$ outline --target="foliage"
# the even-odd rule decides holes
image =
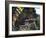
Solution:
[[[36,29],[39,30],[40,28],[40,15],[37,15],[36,12],[35,8],[31,8],[27,7],[23,8],[25,7],[17,7],[19,8],[15,7],[17,8],[14,7],[12,10],[12,14],[13,12],[15,14],[16,9],[18,9],[20,13],[18,19],[17,21],[16,19],[15,25],[14,23],[15,27],[13,26],[14,29],[12,30],[19,30],[20,26],[25,24],[25,21],[28,17],[28,19],[33,18],[34,19],[35,17],[36,21],[35,19],[35,24],[32,24],[32,26],[30,25],[31,26],[27,25],[30,27],[27,27],[31,29],[29,30],[31,30],[35,29],[36,31]],[[32,16],[32,17],[31,18],[31,16]],[[35,27],[35,25],[36,25],[36,26]],[[37,29],[37,28],[38,28],[39,29]]]

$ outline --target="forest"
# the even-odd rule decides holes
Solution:
[[[31,7],[12,7],[12,31],[23,31],[36,30],[40,30],[40,15],[38,14],[36,14],[36,12],[35,8]]]

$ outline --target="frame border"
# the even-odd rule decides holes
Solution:
[[[36,36],[45,35],[45,3],[39,2],[30,2],[20,1],[22,2],[18,1],[5,1],[5,37],[19,37],[30,36]],[[15,4],[13,3],[18,3],[29,4],[34,4],[39,5],[43,5],[43,33],[32,34],[28,34],[16,35],[11,35],[9,36],[8,34],[9,32],[8,29],[9,31],[8,26],[9,15],[8,17],[9,13],[9,10],[8,12],[9,5],[10,3]]]

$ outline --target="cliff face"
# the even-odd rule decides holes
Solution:
[[[24,7],[21,7],[22,11],[20,10],[20,8],[16,8],[14,7],[12,10],[12,11],[14,11],[12,12],[13,13],[13,18],[15,16],[16,19],[16,15],[18,13],[18,17],[15,22],[14,22],[13,29],[12,29],[14,31],[16,30],[16,31],[19,31],[20,30],[20,31],[23,31],[23,30],[39,30],[40,29],[40,18],[39,17],[41,16],[36,14],[36,11],[35,8],[29,8],[29,7],[25,7],[25,8]],[[17,11],[16,13],[15,11]],[[15,10],[18,9],[18,10]],[[14,12],[14,13],[13,12]],[[14,15],[15,14],[15,15]],[[38,21],[39,20],[39,21]]]

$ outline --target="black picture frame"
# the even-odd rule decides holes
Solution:
[[[26,2],[22,1],[24,2],[16,1],[5,1],[5,37],[19,37],[30,36],[36,36],[45,35],[45,3],[39,2]],[[28,4],[32,4],[36,5],[34,4],[39,5],[43,5],[43,33],[32,34],[28,34],[16,35],[8,35],[9,33],[9,28],[8,24],[9,16],[8,17],[9,13],[9,6],[10,2],[12,4],[19,3]]]

